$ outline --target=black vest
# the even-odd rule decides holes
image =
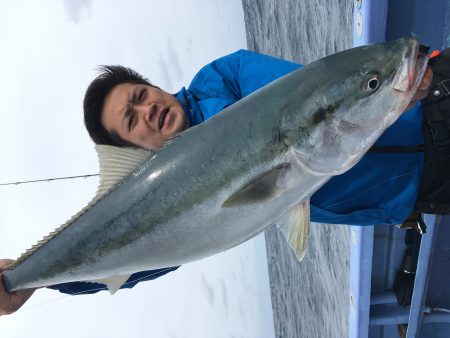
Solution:
[[[416,210],[422,212],[436,214],[450,214],[450,48],[447,48],[438,55],[430,59],[429,63],[433,71],[433,79],[428,96],[422,100],[424,116],[424,147],[425,163],[419,191],[418,199],[416,205]]]

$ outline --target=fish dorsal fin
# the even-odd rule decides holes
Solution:
[[[119,276],[115,276],[89,281],[90,282],[105,284],[107,287],[111,295],[115,294],[120,288],[123,284],[125,284],[131,275],[123,275]]]
[[[226,208],[235,206],[265,201],[279,195],[284,189],[284,179],[290,167],[289,163],[278,165],[278,166],[268,171],[246,185],[241,189],[235,193],[224,202],[221,206]]]
[[[298,260],[302,261],[305,255],[307,248],[310,224],[310,210],[309,199],[302,202],[281,216],[281,217],[276,223],[283,234],[289,245],[294,252]]]
[[[119,147],[107,145],[96,145],[96,150],[98,155],[100,168],[100,180],[97,195],[102,195],[108,191],[112,187],[121,181],[147,160],[153,153],[153,152],[139,148],[129,147]]]

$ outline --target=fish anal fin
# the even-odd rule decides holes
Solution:
[[[111,295],[115,294],[120,288],[123,284],[125,284],[131,275],[123,275],[119,276],[116,276],[88,281],[91,282],[100,283],[106,285]]]
[[[276,223],[283,234],[289,245],[294,252],[298,260],[302,261],[306,253],[308,241],[310,224],[310,208],[309,199],[302,202],[281,216],[281,217]]]
[[[261,202],[272,198],[278,195],[282,191],[284,190],[283,184],[280,184],[285,176],[290,167],[289,163],[284,163],[274,168],[255,179],[227,199],[222,205],[222,207],[227,208],[239,205]]]

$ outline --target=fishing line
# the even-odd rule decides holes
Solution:
[[[23,312],[35,309],[43,306],[72,296],[81,295],[89,292],[107,290],[104,285],[103,287],[98,287],[82,291],[77,293],[71,294],[67,294],[47,301],[33,306],[22,308],[16,311],[15,313]],[[138,282],[149,277],[168,271],[172,269],[172,266],[171,268],[167,268],[158,270],[158,272],[154,272],[142,277],[134,279],[130,281],[123,284],[122,286],[125,286],[132,283]]]
[[[24,184],[42,182],[49,182],[59,180],[64,180],[82,178],[87,178],[97,176],[99,176],[99,174],[87,174],[85,175],[69,176],[52,178],[42,179],[24,181],[12,182],[4,183],[0,183],[0,187],[1,186],[17,185]]]

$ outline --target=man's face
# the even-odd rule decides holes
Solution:
[[[141,84],[135,84],[126,83],[115,86],[106,97],[101,114],[101,123],[108,132],[117,134],[122,139],[142,148],[150,150],[158,150],[171,137],[187,128],[187,117],[179,101],[172,95],[157,88]]]

